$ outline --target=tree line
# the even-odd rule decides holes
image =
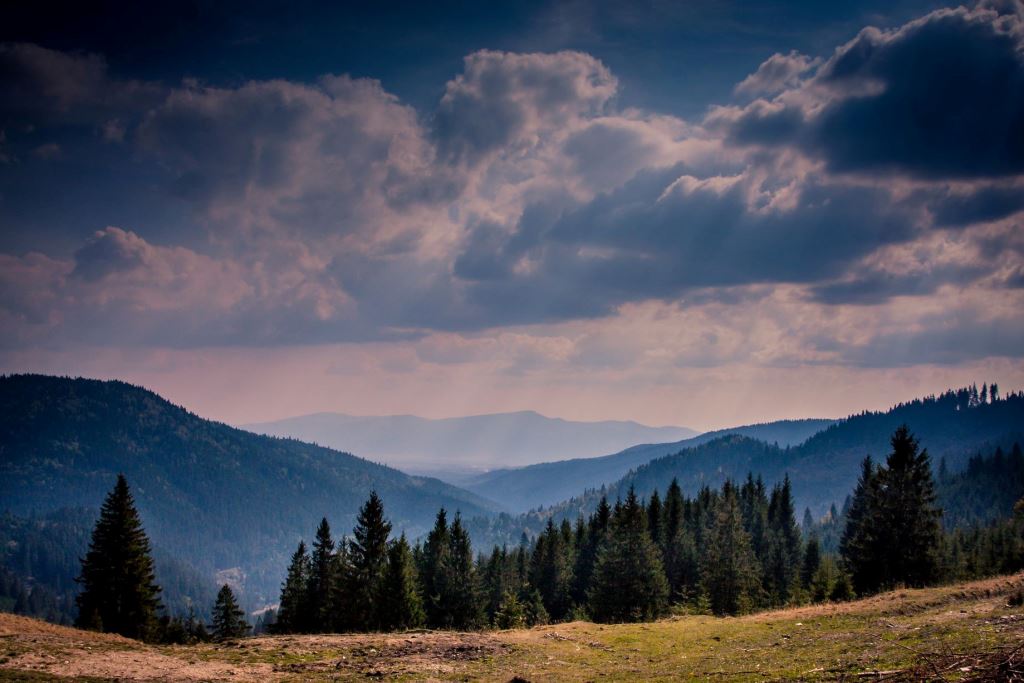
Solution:
[[[789,478],[770,489],[750,475],[740,484],[727,480],[719,490],[703,487],[693,498],[685,496],[675,480],[664,491],[641,501],[633,490],[612,506],[604,498],[590,517],[548,525],[531,543],[525,536],[517,547],[494,547],[488,555],[473,556],[466,530],[458,514],[450,525],[443,509],[426,540],[410,549],[404,537],[388,542],[389,527],[380,500],[374,493],[361,512],[351,540],[333,541],[327,520],[321,522],[311,554],[301,542],[291,562],[282,595],[276,631],[384,630],[425,625],[436,628],[512,627],[581,618],[604,622],[650,620],[666,614],[672,606],[724,615],[812,601],[844,600],[898,586],[922,586],[962,577],[950,555],[971,553],[969,537],[943,534],[929,457],[905,426],[891,436],[891,451],[882,465],[866,459],[859,484],[847,506],[838,554],[824,547],[812,523],[806,522],[807,534],[796,523]],[[997,562],[975,564],[975,575],[1012,570],[1024,565],[1019,518],[974,534],[979,543],[993,533],[1005,539]]]
[[[412,546],[402,533],[395,539],[381,499],[374,491],[361,508],[351,535],[335,540],[327,520],[323,518],[309,547],[301,540],[290,561],[276,615],[266,618],[268,629],[278,633],[399,630],[424,626],[448,629],[513,628],[574,619],[614,622],[653,620],[675,609],[725,615],[809,602],[839,601],[899,586],[922,586],[989,573],[1014,571],[1024,566],[1024,501],[1017,504],[1017,517],[968,532],[944,533],[929,456],[904,425],[891,436],[891,450],[883,464],[865,459],[856,489],[844,507],[842,530],[833,550],[820,534],[826,527],[805,518],[804,529],[797,525],[789,477],[770,489],[749,474],[743,483],[727,481],[719,488],[702,487],[692,498],[684,494],[677,481],[643,501],[633,490],[612,505],[604,498],[591,516],[549,524],[534,540],[523,537],[517,547],[494,547],[489,554],[475,555],[463,520],[440,509],[430,534]],[[156,618],[160,604],[148,542],[123,476],[105,501],[81,570],[78,625],[140,638],[191,639],[236,637],[250,630],[229,586],[222,587],[213,611],[212,634],[191,615],[184,619]],[[988,471],[982,461],[974,469]]]

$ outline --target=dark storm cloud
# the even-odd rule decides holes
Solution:
[[[810,288],[810,294],[814,300],[828,305],[849,304],[868,306],[883,303],[894,297],[901,296],[923,296],[935,293],[941,286],[949,284],[965,286],[990,273],[990,268],[984,264],[937,267],[920,273],[898,273],[871,271],[860,273],[855,279],[839,282],[816,285]]]
[[[343,75],[307,80],[247,80],[215,85],[189,80],[148,99],[152,86],[114,78],[100,57],[17,45],[2,53],[11,117],[89,124],[96,148],[149,163],[139,175],[206,230],[209,239],[185,245],[177,234],[155,239],[145,225],[109,220],[89,227],[117,224],[67,248],[64,260],[8,255],[0,287],[24,290],[11,320],[39,320],[37,339],[103,343],[116,329],[118,342],[178,346],[238,344],[268,345],[409,338],[430,331],[463,331],[614,316],[623,305],[655,301],[677,303],[682,310],[731,306],[755,311],[754,298],[791,297],[796,303],[784,315],[814,318],[823,306],[883,304],[896,296],[933,296],[947,284],[996,290],[1012,297],[1020,245],[1006,225],[977,227],[978,222],[1005,221],[1024,208],[1013,174],[1023,170],[1018,149],[1021,131],[1020,19],[984,9],[938,12],[891,32],[865,30],[822,65],[795,52],[772,57],[738,87],[739,95],[781,94],[775,99],[719,109],[697,124],[663,113],[619,107],[616,76],[595,56],[573,51],[547,53],[473,52],[433,108],[417,111],[374,80]],[[939,267],[925,242],[940,231],[975,240],[980,256]],[[923,253],[911,271],[873,257],[896,245]],[[901,342],[896,337],[859,351],[876,363]],[[63,139],[54,165],[73,161]]]
[[[925,364],[953,365],[985,357],[1024,358],[1024,322],[1018,317],[1002,317],[986,319],[971,311],[957,311],[927,319],[920,325],[907,329],[879,334],[865,344],[845,347],[841,352],[844,361],[866,367],[895,367]]]
[[[101,55],[62,52],[27,43],[2,43],[0,47],[0,125],[23,127],[68,123],[101,125],[107,117],[142,111],[146,106],[155,102],[162,92],[158,86],[138,81],[119,79],[110,74],[105,60]]]
[[[991,8],[940,10],[890,33],[868,28],[836,52],[805,85],[806,99],[784,97],[772,103],[756,102],[734,118],[729,134],[733,143],[772,146],[796,146],[825,161],[836,172],[867,172],[892,171],[924,178],[971,178],[1013,175],[1024,172],[1024,23],[1018,15],[1019,4],[1003,3],[1004,15]],[[819,111],[816,98],[825,93],[825,104]]]
[[[522,223],[519,228],[533,234],[532,240],[513,249],[511,240],[522,237],[520,232],[503,244],[492,227],[486,228],[485,236],[473,235],[459,260],[464,263],[481,263],[484,253],[490,260],[500,255],[512,261],[529,251],[536,255],[534,264],[521,274],[513,272],[508,262],[487,262],[486,277],[473,277],[475,271],[465,267],[457,274],[471,281],[470,296],[485,309],[500,309],[514,301],[537,299],[545,316],[586,317],[605,313],[624,302],[653,298],[673,299],[692,289],[781,282],[810,283],[839,272],[879,247],[908,240],[915,234],[913,214],[890,200],[884,191],[862,188],[809,184],[801,189],[795,207],[785,210],[769,208],[757,212],[748,205],[749,183],[742,177],[701,180],[680,174],[677,168],[640,174],[622,188],[555,218],[548,226]]]
[[[949,193],[931,202],[930,206],[936,223],[943,226],[963,226],[975,223],[999,220],[1024,210],[1024,188],[1016,186],[1008,187],[985,187],[957,193]]]

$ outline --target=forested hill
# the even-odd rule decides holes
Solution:
[[[676,477],[684,491],[692,495],[704,484],[717,488],[726,479],[744,479],[748,473],[762,477],[769,486],[789,474],[798,511],[809,506],[815,516],[825,512],[833,502],[840,506],[856,484],[860,463],[867,454],[881,462],[889,451],[889,438],[897,427],[906,423],[931,455],[935,469],[943,459],[951,472],[962,470],[977,452],[988,452],[1000,445],[1008,451],[1016,441],[1024,444],[1024,393],[982,401],[976,389],[963,389],[898,405],[885,412],[865,412],[844,419],[818,433],[800,445],[784,448],[742,435],[730,435],[650,461],[603,488],[591,489],[548,509],[519,515],[474,520],[473,536],[481,542],[516,541],[522,532],[538,533],[549,515],[574,520],[579,513],[591,513],[603,494],[613,501],[624,496],[631,485],[644,497],[655,489],[662,490]]]
[[[0,506],[17,515],[42,514],[64,507],[98,508],[121,471],[131,484],[147,531],[158,549],[187,561],[212,579],[213,571],[240,568],[247,576],[246,587],[250,600],[276,598],[283,570],[298,539],[325,514],[336,528],[350,528],[369,490],[376,489],[387,505],[396,529],[416,536],[428,529],[440,506],[471,516],[485,514],[491,505],[477,496],[434,479],[411,476],[348,454],[287,439],[260,436],[201,418],[147,390],[121,382],[22,375],[0,377]]]
[[[660,457],[703,444],[728,434],[739,434],[782,446],[798,445],[836,421],[827,419],[801,419],[749,425],[709,432],[677,442],[636,445],[611,455],[558,461],[538,464],[520,468],[495,470],[481,475],[461,485],[473,492],[500,503],[513,512],[524,512],[531,509],[560,502],[587,488],[600,486],[617,480],[633,469]]]

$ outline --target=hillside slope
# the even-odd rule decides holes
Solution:
[[[308,681],[387,679],[409,680],[564,681],[792,680],[811,681],[836,680],[1019,680],[1024,674],[1024,610],[1008,603],[1024,589],[1024,575],[1018,575],[938,588],[891,592],[856,602],[789,609],[737,618],[683,616],[652,623],[609,625],[576,622],[519,630],[466,633],[445,631],[380,634],[257,637],[217,644],[186,646],[149,646],[117,637],[60,627],[0,613],[0,633],[6,652],[0,660],[0,679],[47,680],[54,676],[101,680]]]
[[[547,417],[531,411],[440,419],[429,419],[408,415],[384,416],[355,416],[333,413],[321,413],[243,426],[248,430],[263,434],[295,438],[335,448],[342,448],[411,472],[427,472],[474,473],[497,467],[521,466],[550,460],[589,456],[641,443],[677,440],[694,436],[698,432],[684,427],[652,427],[629,421],[580,422]]]
[[[1015,442],[1024,443],[1024,394],[1014,394],[990,403],[971,405],[963,390],[904,403],[884,412],[865,412],[837,422],[798,445],[785,448],[739,434],[730,434],[650,461],[601,489],[590,489],[542,511],[534,511],[518,516],[502,515],[493,519],[473,521],[474,540],[486,547],[493,543],[516,543],[522,533],[537,534],[550,516],[575,520],[578,514],[591,514],[603,494],[613,500],[624,497],[631,485],[644,497],[656,488],[662,493],[674,477],[690,496],[705,484],[717,489],[727,478],[740,479],[751,473],[770,485],[789,475],[798,512],[809,506],[816,517],[825,512],[832,503],[840,506],[856,484],[860,463],[867,454],[882,461],[890,450],[889,438],[898,425],[907,424],[931,456],[936,467],[944,459],[951,472],[964,468],[971,456],[1001,446],[1008,452]]]
[[[710,432],[676,442],[636,445],[611,455],[543,463],[521,468],[496,470],[459,482],[462,487],[495,501],[514,512],[524,512],[539,506],[555,504],[587,488],[594,488],[617,480],[633,469],[660,457],[703,444],[728,434],[738,434],[785,446],[799,444],[836,421],[825,419],[804,419],[743,426]]]
[[[488,512],[491,504],[470,493],[434,479],[418,477],[341,452],[292,440],[260,436],[201,418],[147,390],[124,383],[30,375],[0,377],[0,498],[5,509],[21,516],[69,507],[97,508],[121,471],[127,476],[148,532],[157,548],[185,559],[210,577],[214,571],[239,567],[247,576],[246,586],[251,598],[274,599],[289,556],[300,537],[309,537],[321,517],[326,515],[340,535],[352,528],[358,508],[373,488],[381,495],[396,529],[416,535],[427,529],[440,506],[475,516]]]

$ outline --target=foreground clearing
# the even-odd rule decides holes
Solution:
[[[0,680],[41,681],[72,678],[81,680],[288,681],[392,679],[403,680],[474,680],[581,681],[713,679],[720,680],[1024,680],[1024,608],[1007,603],[1024,588],[1024,574],[932,589],[895,591],[852,603],[797,608],[737,618],[684,616],[647,624],[601,625],[579,622],[525,630],[471,633],[421,631],[397,634],[284,636],[249,638],[216,645],[148,646],[116,636],[85,632],[10,615],[0,615]]]

